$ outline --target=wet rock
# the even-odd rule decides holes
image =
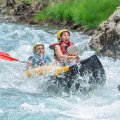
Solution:
[[[17,21],[17,19],[13,16],[1,15],[0,13],[0,23],[3,22],[7,22],[16,23]]]
[[[120,92],[120,85],[117,86],[117,87]]]
[[[41,11],[43,8],[43,6],[41,2],[37,2],[39,3],[35,3],[34,8],[35,11]]]
[[[108,18],[109,19],[105,21],[101,24],[100,25],[93,36],[89,44],[91,48],[95,50],[99,54],[115,58],[116,60],[116,58],[120,58],[120,8],[119,8]]]
[[[14,7],[16,3],[16,1],[14,0],[7,0],[6,3],[6,7],[10,7],[14,8]]]
[[[18,5],[15,11],[15,14],[17,17],[18,15],[20,20],[24,20],[24,19],[32,17],[34,12],[33,8],[30,4],[26,3],[21,3],[23,4]]]
[[[40,11],[49,4],[49,0],[41,0],[41,1],[37,3],[38,2],[35,3],[34,8],[35,11]]]
[[[71,29],[75,30],[79,28],[78,27],[81,25],[77,24],[73,24],[71,27]]]

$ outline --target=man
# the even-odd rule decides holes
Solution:
[[[30,68],[41,66],[42,66],[49,63],[51,61],[49,57],[45,55],[45,49],[43,44],[41,43],[36,43],[33,47],[33,51],[34,55],[29,57],[28,60],[27,65],[27,69]]]

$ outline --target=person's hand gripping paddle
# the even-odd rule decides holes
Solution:
[[[80,51],[77,46],[71,46],[67,48],[67,52],[72,55],[75,55],[77,60],[80,61],[80,59],[78,55],[79,55]]]

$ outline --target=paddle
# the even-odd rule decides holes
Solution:
[[[0,51],[0,59],[2,59],[10,61],[16,61],[24,63],[27,63],[25,61],[21,61],[13,57],[7,53],[6,53],[2,51]]]
[[[80,51],[77,46],[71,46],[67,48],[67,52],[74,55],[79,56],[77,55],[81,52]]]

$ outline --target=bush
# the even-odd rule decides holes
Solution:
[[[101,22],[105,20],[113,13],[117,6],[119,6],[120,2],[120,0],[114,0],[116,1],[110,0],[66,0],[60,3],[55,4],[55,5],[50,7],[50,6],[46,8],[41,12],[40,11],[36,17],[36,19],[41,21],[45,20],[49,20],[49,19],[53,21],[62,21],[64,20],[69,21],[73,21],[75,23],[80,24],[87,27],[88,28],[96,28]]]

